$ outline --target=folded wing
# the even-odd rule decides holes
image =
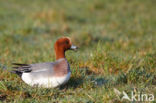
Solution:
[[[16,74],[20,76],[21,78],[22,73],[27,73],[31,72],[31,73],[48,71],[52,72],[52,69],[54,65],[54,63],[46,62],[48,63],[44,63],[30,64],[25,64],[15,63],[11,63],[13,64],[13,68],[11,72]]]

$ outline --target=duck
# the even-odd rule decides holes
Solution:
[[[21,77],[21,78],[24,82],[30,86],[34,86],[46,88],[54,88],[63,85],[69,81],[71,74],[70,66],[65,56],[65,52],[69,50],[74,50],[75,52],[78,48],[77,46],[73,45],[70,38],[68,37],[62,37],[58,39],[57,39],[54,45],[55,54],[56,60],[55,62],[47,62],[41,63],[29,64],[11,63],[13,64],[13,68],[11,72],[16,74]]]

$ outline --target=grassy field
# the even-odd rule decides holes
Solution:
[[[137,94],[138,92],[156,95],[156,12],[155,14],[156,6],[156,0],[1,0],[0,3],[0,102],[9,103],[7,102],[22,103],[53,103],[51,102],[60,103],[131,103],[127,100],[121,100],[121,97],[116,94],[115,90],[124,91],[130,96],[132,90]],[[79,46],[81,48],[76,52],[70,51],[66,52],[66,56],[71,66],[72,73],[71,78],[66,85],[58,88],[52,89],[35,88],[27,85],[16,75],[8,72],[11,68],[11,63],[17,62],[20,63],[34,63],[51,61],[55,61],[55,58],[53,44],[58,38],[63,36],[69,36],[75,45]],[[156,101],[156,97],[154,102]]]

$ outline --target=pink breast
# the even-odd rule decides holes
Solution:
[[[60,77],[64,76],[68,74],[69,71],[70,73],[70,68],[68,64],[67,60],[63,60],[61,61],[55,65],[53,69],[54,69],[54,76],[59,77]]]

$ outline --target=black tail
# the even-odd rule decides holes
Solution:
[[[24,64],[16,63],[12,63],[12,65],[23,66],[30,66],[28,64]]]
[[[31,72],[31,68],[30,70],[31,66],[27,64],[13,63],[11,64],[15,66],[11,68],[13,68],[13,70],[11,72],[16,74],[20,76],[21,77],[24,72]]]

